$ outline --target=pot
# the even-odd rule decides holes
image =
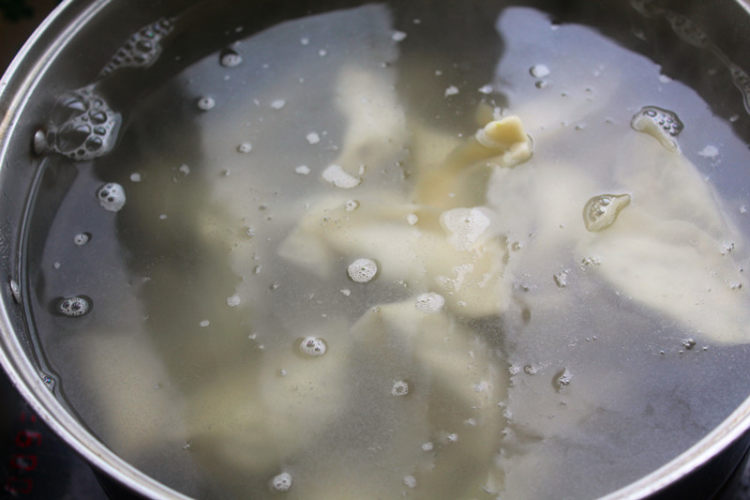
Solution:
[[[89,310],[117,312],[118,308],[97,297],[65,291],[48,267],[56,217],[74,210],[85,214],[98,204],[107,218],[69,226],[79,228],[73,243],[80,248],[90,241],[118,241],[129,236],[154,251],[144,239],[155,235],[129,233],[128,216],[118,213],[126,202],[119,183],[106,183],[84,203],[70,208],[70,192],[86,197],[80,182],[103,180],[115,153],[126,156],[140,147],[132,123],[165,115],[178,123],[187,110],[168,105],[161,111],[148,110],[133,118],[127,108],[160,92],[184,92],[168,79],[223,48],[220,65],[228,69],[241,63],[242,52],[234,42],[293,19],[361,6],[359,2],[333,0],[325,2],[256,2],[251,5],[180,0],[120,2],[66,0],[44,21],[15,59],[0,81],[0,190],[0,276],[5,281],[0,308],[0,361],[16,387],[50,427],[95,467],[136,494],[151,498],[187,498],[177,472],[169,472],[169,486],[141,471],[156,459],[143,459],[137,468],[107,447],[97,435],[106,431],[95,420],[97,412],[85,410],[87,396],[74,387],[80,384],[95,389],[60,364],[75,348],[55,339],[70,333],[72,317],[94,322]],[[590,28],[661,65],[666,87],[673,78],[693,89],[745,144],[750,136],[750,79],[742,66],[750,37],[750,8],[744,1],[720,0],[711,3],[635,0],[602,6],[583,2],[545,2],[532,0],[476,5],[426,54],[439,62],[443,54],[461,54],[467,68],[488,55],[461,52],[473,46],[466,33],[482,38],[494,34],[494,25],[480,26],[476,23],[489,13],[501,19],[506,9],[528,7],[549,16],[555,31],[571,23]],[[744,457],[750,443],[750,380],[737,373],[732,390],[733,409],[711,417],[716,424],[710,429],[698,428],[686,449],[668,458],[649,458],[659,465],[612,491],[586,490],[610,498],[713,496]],[[740,200],[748,196],[750,181],[741,168],[725,166],[711,178],[721,196]],[[412,18],[415,26],[437,19],[451,8],[422,1],[393,5],[397,22]],[[99,276],[92,288],[108,290],[107,280],[121,279],[120,270],[79,259],[75,273],[83,275],[90,264]],[[400,96],[424,110],[430,93],[422,85],[401,85]],[[718,342],[706,351],[740,359],[750,355],[742,336],[729,347]],[[445,68],[446,80],[464,78],[466,88],[480,88],[485,81],[461,67]],[[530,68],[540,90],[556,82],[543,64]],[[183,148],[196,157],[202,129],[186,127],[180,134],[193,134]],[[454,97],[456,106],[476,105],[476,98],[447,86],[445,97]],[[184,163],[163,175],[177,184],[188,179],[192,168]],[[193,104],[207,114],[218,104],[211,95],[198,96]],[[692,339],[673,353],[673,360],[693,356],[696,342]],[[143,312],[113,290],[111,302],[121,301],[122,310]],[[207,279],[209,291],[235,278],[229,274]],[[180,266],[202,254],[198,243],[196,253],[174,257]],[[474,117],[466,114],[455,119],[464,129],[474,126]],[[135,169],[118,177],[138,184],[142,175]],[[164,299],[164,308],[177,315],[179,299]],[[515,46],[508,40],[496,46],[493,57]],[[526,365],[528,375],[558,367]],[[82,103],[86,108],[86,122],[70,110]],[[279,98],[269,104],[276,112],[291,104]],[[252,154],[253,145],[244,142],[238,146],[239,154]],[[166,237],[153,247],[188,242]],[[556,373],[558,393],[571,381]],[[216,494],[216,490],[187,487],[193,494]],[[395,30],[393,40],[401,44],[410,34]],[[187,197],[205,203],[199,192],[188,189]],[[183,143],[165,133],[169,148]],[[185,449],[202,445],[198,438],[185,442]],[[307,135],[310,145],[319,142],[322,134]],[[330,181],[338,187],[351,181],[351,177]],[[131,245],[127,251],[138,259],[139,245]],[[700,390],[711,387],[712,368]],[[568,271],[554,279],[563,288]],[[118,253],[110,247],[98,250],[105,256]],[[228,472],[225,478],[230,484],[240,472]],[[134,196],[144,207],[156,202]],[[336,46],[318,51],[323,59]],[[160,388],[162,399],[174,388]],[[729,375],[724,374],[713,383],[725,383]],[[716,158],[709,148],[701,158]],[[499,108],[506,104],[499,95],[495,103]],[[202,319],[200,328],[208,328],[211,322]],[[137,431],[125,436],[138,441]],[[155,352],[166,352],[156,341]],[[299,42],[304,46],[311,42],[303,36]],[[118,349],[131,349],[126,341]],[[414,69],[414,78],[425,77]]]

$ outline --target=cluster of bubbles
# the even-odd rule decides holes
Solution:
[[[237,52],[230,48],[228,48],[221,51],[219,56],[220,60],[220,65],[224,67],[235,67],[242,63],[242,56]]]
[[[324,339],[318,337],[312,336],[308,336],[303,338],[299,345],[299,348],[302,353],[308,356],[314,357],[318,357],[324,355],[327,350],[327,345]]]
[[[83,246],[87,244],[90,240],[91,238],[91,234],[86,232],[82,232],[84,233],[79,233],[74,236],[73,239],[74,244],[78,246]]]
[[[593,197],[585,204],[583,211],[583,217],[585,226],[588,231],[596,232],[601,231],[611,226],[616,220],[619,214],[625,207],[629,205],[631,198],[629,194],[614,195],[612,194],[605,194]]]
[[[358,258],[349,265],[347,269],[347,274],[351,280],[357,283],[366,283],[372,280],[378,272],[378,267],[376,262],[368,258]]]
[[[80,317],[90,312],[91,304],[90,300],[82,296],[73,296],[61,299],[58,303],[57,307],[57,311],[61,314],[68,317]]]
[[[142,28],[132,35],[128,39],[104,67],[99,74],[99,78],[105,78],[121,67],[148,67],[158,58],[162,50],[161,42],[174,28],[173,22],[166,18],[162,18]]]
[[[428,313],[435,313],[440,311],[444,307],[445,301],[444,297],[442,295],[432,292],[417,295],[415,306],[418,310]]]
[[[274,491],[283,492],[287,491],[291,488],[293,480],[291,474],[287,472],[283,472],[271,478],[271,487]]]
[[[106,211],[117,212],[125,205],[126,199],[124,188],[119,183],[107,183],[100,187],[97,192],[97,198],[100,204]]]
[[[409,386],[407,382],[403,380],[397,380],[393,385],[390,393],[394,396],[399,397],[408,395],[409,391]]]
[[[103,98],[94,91],[93,84],[80,89],[65,93],[57,100],[45,129],[37,131],[34,136],[34,149],[37,154],[56,152],[75,160],[85,161],[104,155],[113,148],[121,122],[121,116],[110,108]]]

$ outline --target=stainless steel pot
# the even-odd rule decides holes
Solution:
[[[65,0],[44,22],[22,49],[0,81],[0,191],[0,278],[4,283],[0,308],[0,361],[17,388],[54,431],[95,466],[137,493],[154,498],[185,498],[181,494],[150,478],[121,459],[95,438],[54,393],[55,379],[48,374],[44,354],[35,338],[29,334],[34,319],[29,308],[28,255],[30,251],[29,219],[40,180],[39,157],[34,154],[32,140],[39,125],[38,118],[59,93],[71,88],[78,88],[94,75],[127,35],[154,19],[177,14],[192,2],[182,0],[115,2],[108,0],[77,1]],[[655,495],[667,497],[687,493],[711,496],[744,454],[750,442],[750,402],[748,398],[721,424],[687,451],[651,474],[612,494],[607,498],[637,498]],[[717,0],[712,2],[670,2],[676,10],[688,13],[729,60],[742,65],[750,47],[750,6],[743,0]],[[311,11],[319,12],[354,2],[330,2],[300,3],[273,7],[270,2],[258,1],[256,29]],[[618,26],[619,21],[639,14],[659,3],[645,0],[612,3],[612,34],[628,32],[628,25]],[[743,96],[740,92],[722,92],[718,95],[697,76],[692,83],[723,114],[740,108]],[[525,3],[549,9],[563,21],[586,10],[579,2],[539,2]],[[185,41],[188,57],[197,57],[208,44]],[[738,134],[750,139],[750,130],[745,119],[735,125]],[[747,99],[750,83],[740,78],[734,81]],[[706,61],[699,54],[698,63]],[[748,100],[744,108],[750,113]]]

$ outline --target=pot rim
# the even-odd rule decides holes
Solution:
[[[91,464],[139,494],[149,498],[167,498],[186,499],[190,498],[159,482],[134,467],[113,452],[94,436],[64,408],[45,384],[14,332],[11,309],[15,307],[12,291],[5,285],[0,298],[0,363],[18,391],[51,429]],[[100,12],[112,0],[91,0],[87,2],[76,0],[62,0],[37,28],[18,52],[0,79],[0,158],[4,158],[8,148],[8,132],[14,129],[20,117],[19,111],[24,108],[41,77],[74,33]],[[750,428],[750,396],[709,433],[677,457],[645,476],[603,497],[606,500],[614,500],[649,497],[662,491],[702,467],[743,436]],[[750,0],[732,0],[737,4],[750,16]],[[15,261],[11,266],[15,278],[19,273]]]

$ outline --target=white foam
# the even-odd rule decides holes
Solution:
[[[356,187],[361,183],[361,179],[353,176],[348,173],[340,166],[335,164],[330,164],[322,173],[322,178],[337,187],[344,189],[350,189]]]
[[[440,223],[449,234],[449,242],[456,248],[460,250],[468,250],[472,248],[477,244],[481,242],[486,231],[489,228],[491,221],[486,209],[478,207],[471,208],[456,208],[442,213],[440,217]]]
[[[366,283],[372,280],[378,272],[378,268],[376,262],[367,258],[359,258],[352,262],[347,269],[347,273],[352,280],[357,283]]]
[[[325,354],[327,350],[327,346],[325,341],[321,338],[312,336],[306,336],[301,342],[299,348],[302,353],[313,357],[317,357],[321,356]]]

